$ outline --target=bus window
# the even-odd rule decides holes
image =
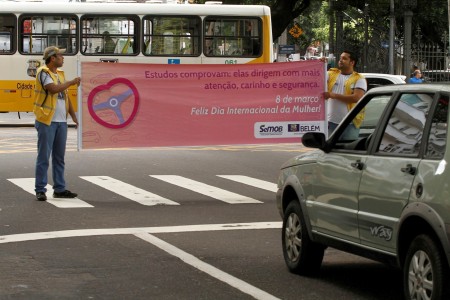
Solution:
[[[207,56],[228,56],[257,57],[261,55],[262,32],[261,31],[261,20],[256,18],[238,18],[240,19],[221,17],[207,17],[205,19],[204,54]]]
[[[197,16],[182,16],[178,17],[170,16],[145,16],[143,23],[143,47],[144,45],[143,52],[146,55],[162,56],[166,55],[187,56],[199,56],[200,52],[200,37],[201,19]]]
[[[108,54],[109,55],[135,55],[139,53],[139,49],[137,43],[139,39],[137,37],[139,25],[138,17],[134,15],[103,16],[91,15],[84,15],[81,19],[82,32],[81,37],[82,42],[81,49],[81,53],[88,55]]]
[[[76,40],[77,34],[77,27],[76,16],[69,15],[67,16],[57,16],[53,15],[45,16],[38,16],[22,15],[19,21],[19,28],[20,32],[19,41],[19,51],[23,54],[42,54],[47,46],[55,46],[66,49],[66,54],[76,54],[77,50],[77,44]]]
[[[15,27],[16,19],[14,15],[10,14],[0,14],[0,54],[11,54],[15,52]]]

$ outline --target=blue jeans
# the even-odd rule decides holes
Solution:
[[[359,128],[356,128],[354,124],[352,123],[350,123],[341,135],[339,139],[340,141],[345,140],[354,140],[358,139],[359,135]],[[332,134],[339,124],[328,122],[328,135],[330,136]]]
[[[36,121],[35,125],[38,135],[37,149],[38,153],[36,162],[35,179],[35,192],[46,192],[46,186],[48,182],[48,178],[47,171],[48,173],[50,154],[52,157],[52,175],[54,184],[53,188],[55,192],[65,192],[65,181],[64,177],[65,163],[64,159],[65,155],[67,136],[67,123],[63,122],[52,122],[49,126],[40,122]]]

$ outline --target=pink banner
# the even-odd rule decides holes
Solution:
[[[108,63],[82,63],[82,148],[138,147],[274,143],[299,142],[299,138],[306,131],[325,131],[325,107],[322,95],[324,88],[324,64],[319,61],[284,63],[233,65],[191,65],[185,64],[171,65]]]

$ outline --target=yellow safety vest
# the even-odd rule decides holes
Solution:
[[[52,73],[48,67],[44,65],[38,69],[36,76],[35,87],[35,98],[33,111],[36,117],[36,120],[40,122],[45,124],[50,125],[56,108],[58,93],[51,94],[44,88],[43,83],[40,79],[42,74],[40,72],[45,72],[50,75],[55,84],[58,84],[58,79],[59,78],[60,82],[64,84],[65,80],[64,71],[58,69],[57,72],[58,78]],[[66,108],[66,114],[68,114],[69,105],[68,102],[68,98],[65,91],[63,91],[65,100]]]
[[[353,72],[350,76],[345,82],[344,87],[344,91],[345,95],[352,95],[352,86],[354,86],[359,79],[364,78],[363,76],[356,72]],[[328,91],[331,92],[333,87],[334,86],[341,71],[336,68],[332,68],[328,70]],[[353,122],[356,128],[359,128],[361,125],[365,115],[365,109],[362,109],[354,119]],[[358,103],[347,103],[348,112]]]

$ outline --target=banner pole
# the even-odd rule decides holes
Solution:
[[[78,114],[77,139],[77,151],[80,151],[82,148],[82,118],[82,101],[81,82],[80,84],[77,88],[77,102]],[[81,77],[81,64],[80,57],[81,56],[77,55],[77,77]]]
[[[326,138],[328,139],[328,123],[327,100],[324,99],[324,104],[325,118],[324,122],[325,126],[324,130]],[[322,92],[328,92],[328,85],[327,80],[328,78],[327,73],[328,69],[327,71],[328,64],[326,60],[324,63],[324,91]]]

